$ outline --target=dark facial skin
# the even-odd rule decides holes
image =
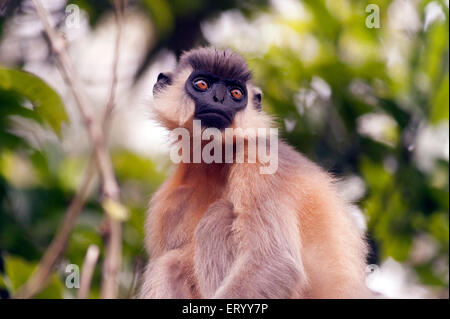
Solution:
[[[223,79],[207,72],[194,71],[185,82],[185,89],[188,95],[194,100],[195,106],[195,118],[201,120],[204,127],[214,127],[221,130],[230,126],[236,113],[247,106],[248,98],[248,93],[246,89],[246,82],[237,80]],[[160,73],[153,88],[153,93],[156,94],[172,84],[172,73]],[[257,110],[261,110],[262,92],[256,88],[251,93],[253,105]],[[199,80],[203,80],[207,85],[207,89],[201,89],[195,84]],[[242,94],[241,99],[236,99],[231,92],[237,88]]]
[[[189,77],[184,85],[187,93],[195,101],[195,119],[201,120],[202,127],[214,127],[221,130],[230,126],[236,113],[247,106],[248,96],[245,83],[231,79],[223,79],[207,72],[195,71]]]

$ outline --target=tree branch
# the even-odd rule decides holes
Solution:
[[[107,299],[116,298],[118,294],[117,274],[120,268],[121,261],[122,241],[121,243],[122,233],[121,222],[107,215],[107,221],[109,225],[109,233],[106,240],[105,263],[104,261],[102,287],[101,296]],[[117,89],[118,75],[118,68],[120,48],[120,43],[122,31],[122,17],[125,7],[125,0],[114,0],[114,8],[116,27],[116,34],[114,54],[112,69],[112,77],[109,94],[101,121],[101,125],[104,133],[107,139],[112,114],[115,104],[115,94]],[[118,199],[113,198],[113,199],[118,201]]]
[[[120,193],[107,147],[104,128],[109,126],[104,124],[108,121],[114,107],[117,82],[117,66],[119,54],[121,26],[119,26],[121,13],[125,3],[121,0],[115,0],[116,14],[116,21],[118,25],[118,34],[115,47],[112,82],[108,100],[105,109],[105,113],[102,117],[100,122],[96,123],[88,106],[87,100],[82,91],[65,47],[64,39],[58,34],[52,24],[51,17],[43,6],[40,0],[32,0],[43,26],[57,60],[61,74],[71,90],[94,147],[94,157],[101,176],[104,200],[108,199],[116,202],[120,202]],[[62,226],[40,263],[36,271],[30,279],[19,291],[17,298],[30,298],[42,289],[48,277],[65,248],[72,229],[84,203],[84,198],[87,187],[81,187],[77,193],[82,195],[83,200],[79,200],[77,195],[74,200],[74,208],[69,208]],[[116,298],[118,290],[116,279],[121,260],[121,222],[108,216],[107,220],[110,225],[110,235],[107,242],[104,281],[104,298]],[[87,182],[91,182],[89,177]]]
[[[115,95],[117,90],[118,78],[118,67],[120,56],[119,57],[121,38],[122,34],[123,16],[125,8],[125,0],[114,0],[114,11],[116,27],[116,37],[115,42],[113,62],[112,69],[112,78],[109,91],[109,95],[105,106],[102,121],[103,130],[107,136],[109,130],[109,126],[111,117],[115,104]]]
[[[119,188],[116,181],[112,165],[105,143],[104,135],[100,125],[96,123],[88,106],[87,100],[81,89],[77,78],[65,47],[64,39],[59,35],[53,27],[51,21],[51,17],[43,6],[40,0],[32,0],[39,16],[44,26],[44,29],[57,60],[62,74],[76,100],[76,103],[84,121],[90,138],[94,146],[94,152],[96,156],[97,163],[103,183],[103,190],[104,196],[115,200],[119,200]]]
[[[121,237],[122,233],[120,220],[119,221],[110,217],[107,219],[109,231],[109,235],[107,237],[105,247],[105,259],[103,267],[103,275],[101,293],[101,297],[107,299],[112,299],[117,297],[118,295],[117,274],[119,270],[121,262],[121,252],[122,248]]]
[[[67,210],[63,221],[50,245],[44,254],[35,271],[25,285],[20,288],[14,298],[30,298],[41,291],[45,286],[50,275],[65,249],[72,230],[84,205],[88,191],[95,175],[95,161],[92,155],[89,162],[84,176],[70,205]]]
[[[95,268],[100,252],[98,245],[91,244],[88,248],[83,264],[82,268],[81,279],[80,287],[78,291],[78,299],[85,299],[89,298],[90,287],[93,275]]]

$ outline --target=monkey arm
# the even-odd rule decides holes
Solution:
[[[238,245],[235,260],[228,273],[215,293],[212,298],[288,298],[306,282],[306,278],[300,252],[300,239],[297,218],[293,206],[283,202],[281,196],[274,199],[266,199],[259,205],[247,206],[244,211],[240,212],[233,223],[233,230],[236,235],[235,240]]]
[[[189,256],[189,251],[186,249],[175,249],[169,251],[162,256],[151,262],[147,267],[144,276],[145,280],[141,288],[140,294],[140,298],[145,299],[186,299],[199,298],[192,289],[193,284],[191,267],[192,267]]]
[[[196,228],[195,235],[194,267],[200,293],[203,298],[211,298],[229,271],[235,258],[236,245],[232,230],[232,225],[236,217],[233,211],[233,204],[226,200],[219,200],[210,206],[200,221]]]

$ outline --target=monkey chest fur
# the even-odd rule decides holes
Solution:
[[[198,171],[196,167],[191,167],[178,170],[167,184],[165,184],[155,196],[155,201],[156,205],[151,206],[148,217],[147,224],[151,230],[148,245],[151,251],[159,255],[170,250],[181,248],[192,243],[195,230],[198,223],[204,215],[208,208],[217,201],[223,198],[225,191],[226,178],[224,170],[216,168],[210,172],[207,170]],[[173,188],[172,185],[180,185]]]

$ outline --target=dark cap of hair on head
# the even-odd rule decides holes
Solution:
[[[180,59],[179,68],[182,69],[190,65],[195,70],[200,71],[204,71],[212,73],[223,78],[238,80],[245,82],[251,79],[251,74],[245,61],[244,58],[235,52],[229,49],[222,50],[211,47],[203,47],[183,53]]]

